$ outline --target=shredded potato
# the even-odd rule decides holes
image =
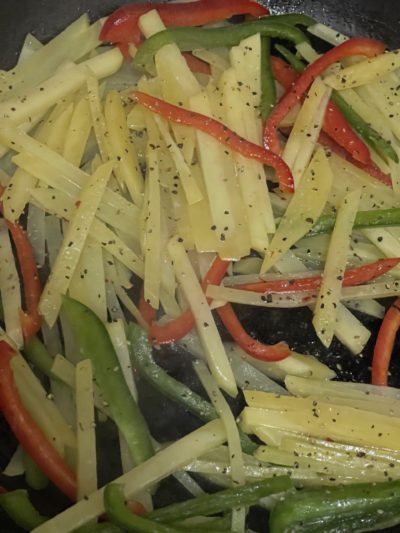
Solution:
[[[252,490],[246,483],[257,481],[273,486],[281,475],[294,498],[297,489],[348,485],[400,479],[400,393],[396,388],[340,381],[359,377],[366,367],[377,322],[383,320],[372,361],[372,381],[398,380],[390,364],[391,336],[397,323],[397,303],[387,312],[383,299],[400,296],[400,144],[399,51],[383,52],[380,44],[368,39],[355,44],[367,53],[340,59],[319,71],[320,48],[314,49],[306,33],[348,52],[349,37],[303,15],[269,17],[264,30],[263,7],[255,2],[221,2],[201,12],[201,18],[211,13],[210,23],[196,23],[197,10],[189,1],[187,17],[196,27],[183,29],[186,7],[169,2],[148,10],[132,21],[130,5],[110,18],[93,22],[84,14],[46,44],[27,34],[15,68],[0,72],[0,181],[2,189],[0,231],[0,341],[11,346],[4,359],[2,396],[18,395],[2,405],[14,411],[15,419],[52,445],[78,502],[34,529],[38,533],[64,533],[94,526],[103,515],[112,520],[105,491],[101,448],[105,438],[117,442],[119,472],[113,472],[125,498],[143,504],[150,522],[157,483],[171,475],[196,498],[204,494],[192,472],[238,492]],[[177,420],[175,443],[155,442],[146,395],[145,380],[173,405],[204,421],[202,426],[183,437]],[[245,533],[248,505],[237,500],[230,510],[157,522],[161,529],[199,526]],[[209,399],[199,397],[181,375],[191,363]],[[287,495],[281,491],[257,502],[275,513]],[[18,451],[2,474],[25,473]],[[82,311],[82,320],[75,324],[68,305]],[[237,27],[235,12],[252,17]],[[19,223],[23,231],[16,237],[9,223]],[[173,356],[164,362],[165,344]],[[262,329],[252,319],[262,314]],[[180,10],[174,25],[169,13]],[[236,409],[244,398],[246,405],[240,414]],[[167,425],[171,425],[168,412],[161,411]],[[128,40],[122,32],[132,22]]]

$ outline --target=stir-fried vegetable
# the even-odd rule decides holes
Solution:
[[[259,4],[251,0],[234,0],[225,5],[216,4],[208,0],[202,0],[201,3],[192,2],[182,10],[181,6],[169,5],[164,3],[152,4],[136,4],[124,6],[118,9],[111,15],[107,19],[100,33],[100,39],[114,43],[133,43],[138,44],[140,41],[140,34],[138,24],[140,17],[151,9],[157,9],[162,20],[166,26],[198,26],[224,20],[235,15],[246,14],[252,15],[258,17],[269,14],[268,10]]]
[[[40,515],[38,511],[34,508],[29,499],[27,491],[20,489],[17,490],[0,494],[0,506],[17,525],[25,531],[30,531],[44,523],[48,518]]]
[[[93,364],[94,377],[103,391],[114,419],[127,441],[132,458],[136,464],[141,463],[153,455],[153,448],[147,426],[143,417],[130,393],[123,375],[116,353],[109,336],[103,324],[93,312],[85,306],[70,298],[64,296],[63,305],[63,310],[79,345],[81,356],[91,360]]]
[[[10,364],[12,359],[16,354],[12,347],[3,340],[0,340],[0,407],[3,414],[18,440],[25,450],[52,482],[72,500],[76,500],[76,481],[73,473],[52,445],[47,439],[40,428],[37,426],[22,404],[15,386],[13,375]]]
[[[385,528],[397,523],[398,519],[398,482],[388,482],[390,483],[352,485],[348,487],[336,487],[323,490],[319,489],[310,489],[298,492],[287,497],[283,502],[279,502],[272,512],[270,520],[271,533],[288,533],[295,530],[301,532],[366,531],[370,531],[372,527]]]
[[[390,360],[400,322],[397,299],[386,311],[381,299],[400,295],[400,200],[399,55],[373,39],[348,37],[299,13],[273,15],[254,0],[200,1],[181,5],[172,2],[125,5],[107,19],[90,24],[84,15],[46,45],[28,35],[15,69],[2,72],[0,83],[0,299],[0,409],[20,445],[3,474],[5,488],[11,475],[23,475],[31,490],[44,490],[49,481],[75,503],[49,520],[34,510],[25,492],[0,490],[0,506],[20,527],[40,533],[107,531],[230,531],[245,533],[248,508],[258,504],[270,509],[270,531],[362,531],[399,524],[397,485],[400,478],[400,393],[388,385]],[[145,381],[183,417],[186,411],[197,429],[188,434],[169,412],[157,414],[178,434],[175,442],[165,444],[146,404]],[[349,375],[348,366],[363,368],[374,325],[363,319],[382,320],[372,362],[372,385],[327,380]],[[188,500],[154,509],[159,482],[171,476],[194,496]],[[312,310],[304,335],[318,335],[310,344],[295,323],[289,332],[280,322],[286,308]],[[196,394],[180,374],[179,357],[189,357],[204,390]],[[102,466],[103,427],[119,445],[109,451],[111,464],[118,464],[112,475]],[[322,55],[309,44],[308,32],[331,45]],[[226,488],[207,494],[197,475]],[[251,323],[256,312],[269,322],[260,330]],[[348,363],[340,343],[359,358]],[[177,370],[161,359],[173,351]],[[293,352],[303,346],[318,356]],[[318,359],[329,352],[329,367]]]
[[[282,159],[275,154],[240,137],[221,123],[213,119],[194,112],[185,110],[135,90],[131,95],[133,99],[154,112],[161,115],[171,121],[176,123],[194,127],[215,138],[228,148],[233,150],[248,158],[255,160],[270,166],[276,171],[283,191],[291,191],[293,186],[291,173],[289,169]]]

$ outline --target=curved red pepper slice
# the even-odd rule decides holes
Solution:
[[[361,55],[368,57],[373,57],[384,52],[385,48],[384,44],[378,41],[367,38],[353,38],[343,43],[328,51],[314,62],[308,66],[282,98],[272,112],[266,123],[264,131],[264,146],[278,155],[281,151],[281,147],[277,131],[279,125],[288,113],[303,97],[315,79],[332,64],[350,56]]]
[[[185,52],[181,55],[183,55],[190,70],[194,73],[198,73],[208,75],[212,74],[211,73],[211,69],[209,64],[201,60],[190,53]]]
[[[23,333],[25,340],[29,340],[32,336],[38,332],[42,324],[42,318],[39,313],[38,308],[41,292],[41,286],[36,261],[32,247],[25,232],[18,222],[14,224],[6,220],[7,226],[15,246],[23,281],[25,302],[27,313],[21,310],[20,317]],[[0,212],[3,213],[3,207],[0,201]],[[4,193],[4,188],[0,187],[0,194]]]
[[[377,385],[387,386],[388,382],[388,371],[396,335],[400,327],[400,298],[398,298],[390,307],[386,313],[381,325],[377,338],[374,350],[372,364],[372,384]]]
[[[340,146],[329,136],[323,132],[320,132],[319,141],[321,145],[326,147],[343,158],[347,160],[351,163],[364,171],[374,177],[385,185],[392,188],[392,182],[391,177],[385,174],[372,162],[368,164],[364,164],[354,159]]]
[[[257,359],[270,362],[274,362],[282,360],[290,356],[291,352],[286,343],[282,342],[275,345],[267,345],[258,341],[247,334],[242,325],[237,317],[231,304],[227,304],[216,309],[217,312],[221,320],[228,331],[237,344],[248,354]]]
[[[100,40],[115,43],[133,43],[137,45],[140,43],[141,34],[138,25],[138,21],[141,16],[151,10],[156,8],[165,26],[199,26],[214,22],[223,21],[233,16],[246,14],[258,17],[269,15],[268,9],[254,1],[248,0],[233,0],[218,2],[214,0],[200,0],[183,4],[177,3],[138,3],[126,5],[119,8],[107,18],[100,33]]]
[[[174,342],[182,338],[192,330],[195,326],[195,321],[191,310],[189,308],[177,318],[166,323],[167,324],[160,325],[153,323],[150,328],[149,335],[150,340],[157,344],[164,344]],[[201,285],[204,292],[205,292],[209,284],[220,284],[231,262],[222,260],[217,256],[211,265]]]
[[[279,180],[281,190],[287,192],[293,192],[294,188],[293,183],[293,177],[290,169],[280,156],[239,136],[220,122],[207,116],[175,106],[157,98],[139,91],[133,91],[130,95],[130,97],[153,112],[158,114],[170,121],[192,127],[201,131],[213,137],[231,150],[239,153],[245,157],[256,160],[264,164],[273,167]]]
[[[49,442],[44,434],[23,406],[14,382],[13,373],[9,363],[16,354],[12,347],[4,341],[0,341],[0,408],[13,433],[26,452],[50,480],[71,500],[75,500],[77,489],[75,475],[62,458]]]
[[[276,293],[296,293],[319,289],[322,279],[321,275],[312,277],[295,279],[293,280],[280,280],[262,281],[254,283],[242,284],[234,285],[235,288],[245,290],[263,293],[267,292]],[[387,259],[382,259],[375,262],[351,269],[349,269],[343,274],[343,287],[359,285],[370,281],[378,277],[383,275],[399,264],[400,258],[391,258]]]
[[[157,311],[156,309],[155,309],[145,300],[144,295],[144,291],[143,286],[140,293],[140,296],[138,306],[140,312],[145,322],[149,325],[156,319]]]
[[[354,159],[364,164],[369,164],[371,162],[369,149],[362,139],[356,134],[350,126],[338,107],[330,100],[327,107],[322,130],[327,134],[340,146],[350,153]],[[271,61],[274,78],[288,91],[296,81],[300,75],[284,61],[274,56]]]
[[[254,339],[246,333],[230,304],[224,306],[216,309],[224,325],[232,337],[242,349],[251,356],[264,361],[279,361],[289,356],[291,352],[286,343],[282,342],[275,345],[266,345]],[[171,343],[180,339],[190,332],[195,326],[195,321],[191,310],[189,309],[176,319],[169,322],[161,326],[153,323],[150,329],[150,340],[159,344]],[[217,256],[213,262],[202,283],[202,287],[205,292],[209,284],[219,284],[222,280],[230,263],[231,262],[222,260]]]

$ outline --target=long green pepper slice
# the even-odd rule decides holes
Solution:
[[[165,30],[154,35],[145,41],[139,48],[133,61],[133,65],[146,71],[151,71],[152,67],[153,57],[160,48],[168,44],[174,43],[179,47],[181,51],[191,51],[204,48],[231,47],[237,45],[244,39],[258,33],[266,37],[282,39],[287,40],[295,44],[305,41],[307,39],[303,32],[294,25],[283,22],[283,17],[267,17],[249,22],[216,28],[204,28],[198,27],[190,28],[182,27]]]
[[[271,533],[291,533],[295,531],[299,533],[346,533],[350,531],[369,531],[371,527],[375,527],[385,519],[385,509],[394,511],[390,517],[392,523],[398,515],[400,499],[400,481],[380,483],[358,484],[325,488],[320,487],[301,490],[296,493],[288,495],[284,500],[279,502],[272,511],[269,524]]]
[[[390,159],[397,163],[399,162],[398,155],[389,142],[384,139],[379,133],[363,120],[343,98],[337,91],[332,91],[331,100],[335,103],[351,126],[376,153],[386,161]]]
[[[356,229],[379,227],[400,226],[400,208],[390,208],[392,209],[379,210],[359,211],[356,215],[353,228]],[[320,217],[307,235],[308,237],[324,233],[328,233],[332,231],[335,224],[336,219],[335,215],[328,214]]]
[[[218,415],[213,405],[194,392],[188,387],[171,376],[153,361],[152,348],[148,340],[147,334],[141,327],[134,323],[129,323],[127,330],[127,335],[130,342],[130,353],[134,366],[145,379],[157,390],[165,396],[181,405],[204,422],[208,422],[217,418]],[[241,432],[241,444],[244,452],[252,454],[258,446],[250,440],[247,435]]]
[[[25,480],[28,486],[35,490],[43,490],[48,484],[48,479],[45,475],[39,468],[33,460],[24,452],[23,457],[23,463],[25,471]]]
[[[26,490],[19,489],[17,490],[0,494],[0,506],[15,523],[21,528],[26,531],[31,531],[48,520],[48,518],[43,516],[35,509],[30,501]]]
[[[65,295],[63,299],[62,309],[70,325],[80,350],[81,359],[88,358],[92,361],[95,381],[103,392],[105,398],[108,403],[111,414],[119,429],[124,436],[135,464],[140,464],[152,456],[154,452],[148,428],[143,416],[131,395],[125,380],[114,348],[104,324],[88,307]]]
[[[270,114],[276,102],[276,88],[271,65],[271,39],[262,35],[261,40],[261,103],[260,107],[261,117],[265,120]]]
[[[50,354],[45,346],[37,336],[33,336],[25,345],[23,351],[26,357],[35,367],[46,375],[54,379],[58,379],[53,376],[51,371],[54,360]]]
[[[158,509],[149,514],[149,519],[166,522],[180,520],[194,516],[205,515],[211,515],[222,512],[227,511],[239,506],[248,506],[256,504],[260,499],[266,496],[287,491],[293,487],[292,482],[288,476],[282,476],[250,483],[243,486],[225,489],[213,494],[206,494],[190,500],[170,505],[166,507]]]
[[[187,533],[187,530],[155,522],[152,520],[135,515],[127,509],[124,498],[122,487],[114,483],[106,486],[104,493],[104,501],[106,514],[110,520],[126,532],[145,533],[174,533],[183,532]]]
[[[276,43],[275,48],[283,57],[296,72],[301,73],[305,68],[305,64],[294,54],[286,47],[282,45]]]

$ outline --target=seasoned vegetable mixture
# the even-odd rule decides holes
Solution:
[[[181,3],[137,3],[119,8],[107,18],[92,23],[83,15],[45,45],[28,34],[14,69],[0,72],[0,322],[0,411],[19,445],[1,474],[0,508],[20,529],[40,533],[89,532],[249,532],[255,506],[269,510],[269,525],[259,518],[258,530],[272,533],[373,531],[400,524],[400,391],[388,385],[390,361],[400,321],[400,53],[371,38],[345,36],[303,14],[273,14],[253,0],[200,0]],[[340,381],[315,353],[297,354],[286,335],[267,345],[241,322],[241,305],[260,307],[254,312],[268,319],[273,309],[309,308],[316,339],[329,350],[336,337],[354,359],[362,353],[372,333],[358,317],[367,315],[381,321],[373,356],[370,384]],[[193,429],[172,442],[156,441],[142,382],[175,407],[178,427],[180,413],[191,413]],[[46,490],[63,493],[61,512],[45,517],[32,494]],[[161,507],[157,494],[163,481],[172,476],[187,498]],[[182,367],[191,368],[191,381],[165,369],[163,345],[173,346]],[[115,445],[108,459],[103,452],[111,435]],[[118,457],[118,466],[109,472],[113,454]]]

